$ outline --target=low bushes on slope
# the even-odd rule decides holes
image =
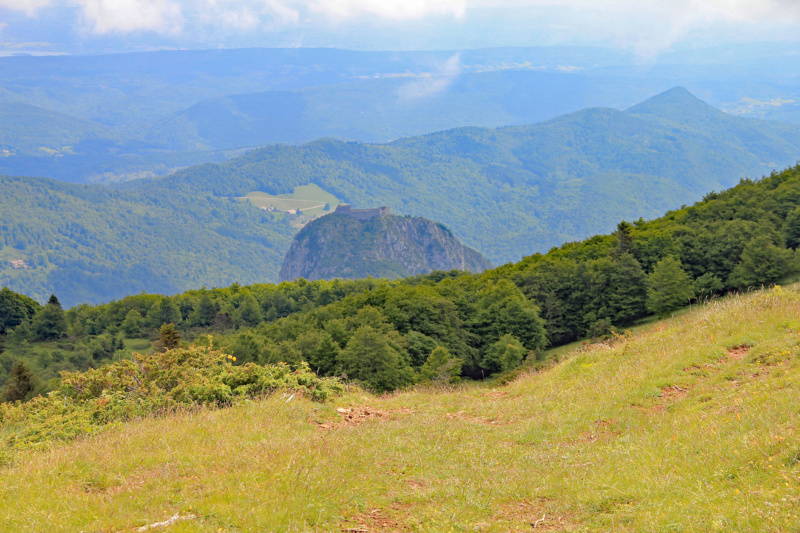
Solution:
[[[191,346],[143,356],[135,353],[131,360],[124,360],[85,372],[65,372],[58,390],[24,404],[0,404],[0,455],[3,447],[24,448],[55,440],[67,440],[82,434],[93,433],[107,424],[195,406],[220,406],[232,404],[238,400],[264,396],[281,390],[306,396],[316,401],[324,401],[343,390],[342,385],[334,378],[319,378],[304,363],[294,367],[284,364],[262,366],[250,363],[239,366],[233,366],[234,358],[211,347]]]

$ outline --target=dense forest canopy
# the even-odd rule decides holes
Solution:
[[[0,198],[0,274],[3,284],[43,302],[55,291],[67,307],[86,302],[96,303],[144,291],[172,294],[194,287],[227,285],[237,281],[250,283],[277,279],[279,264],[295,230],[282,215],[265,212],[232,199],[192,196],[172,191],[120,192],[97,186],[67,184],[45,179],[0,176],[0,187],[4,193]]]
[[[64,311],[55,297],[43,307],[5,288],[0,296],[4,354],[0,355],[0,379],[7,380],[16,359],[23,358],[35,373],[51,379],[57,370],[90,368],[126,354],[124,343],[134,339],[154,339],[158,350],[166,342],[211,342],[236,359],[236,363],[306,363],[321,375],[346,375],[380,391],[393,390],[426,378],[480,377],[513,370],[523,363],[534,364],[546,348],[589,336],[594,338],[635,323],[649,314],[663,315],[697,300],[778,282],[800,272],[800,165],[755,181],[746,179],[728,191],[708,193],[702,201],[650,221],[620,222],[616,232],[568,244],[477,275],[445,271],[391,282],[382,280],[295,282],[192,291],[173,296],[142,294],[96,306],[84,305]]]

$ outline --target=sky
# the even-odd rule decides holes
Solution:
[[[800,0],[537,0],[0,0],[0,51],[4,53],[93,53],[178,48],[231,48],[249,46],[284,47],[333,47],[366,50],[459,49],[504,46],[593,45],[625,49],[645,59],[683,48],[718,44],[779,41],[799,42]]]

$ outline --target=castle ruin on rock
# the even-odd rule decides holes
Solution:
[[[386,206],[382,206],[377,208],[367,209],[352,209],[349,204],[339,204],[335,210],[335,214],[346,216],[359,221],[367,221],[377,217],[386,216],[390,214],[390,208]]]

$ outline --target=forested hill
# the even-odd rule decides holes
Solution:
[[[174,191],[142,191],[134,193],[110,190],[99,186],[77,185],[45,179],[0,176],[0,283],[44,302],[52,292],[58,293],[66,307],[86,302],[97,303],[145,291],[171,294],[204,286],[221,286],[236,282],[250,283],[277,279],[279,265],[295,231],[281,215],[265,212],[232,199],[194,197]]]
[[[666,316],[680,307],[727,293],[796,279],[800,266],[800,165],[757,181],[745,180],[729,191],[707,194],[702,201],[649,222],[619,223],[616,232],[573,243],[477,275],[444,271],[402,280],[308,281],[191,291],[174,296],[136,295],[99,306],[80,306],[63,312],[56,298],[43,307],[6,290],[0,292],[0,338],[7,352],[0,358],[0,372],[10,372],[15,358],[24,358],[36,373],[49,377],[55,369],[86,368],[126,354],[121,337],[176,343],[176,334],[208,345],[209,338],[239,363],[307,363],[321,375],[348,375],[379,391],[390,390],[428,378],[479,377],[512,370],[522,364],[537,364],[546,346],[556,346],[585,337],[598,337],[623,330],[649,315]]]
[[[800,156],[800,126],[730,117],[698,101],[684,90],[674,89],[626,112],[609,109],[591,109],[533,126],[495,129],[465,128],[378,145],[322,140],[299,147],[275,146],[253,151],[226,164],[197,166],[164,179],[143,181],[106,189],[31,178],[0,178],[0,283],[44,301],[55,291],[67,307],[84,302],[95,303],[143,291],[168,293],[227,284],[277,281],[279,267],[297,227],[291,227],[286,215],[265,212],[232,198],[252,192],[289,193],[297,186],[315,183],[342,200],[357,205],[390,205],[395,213],[425,217],[444,224],[465,244],[482,252],[495,265],[591,235],[613,230],[620,219],[651,218],[677,206],[697,200],[703,193],[732,185],[743,175],[757,176],[779,165],[793,164]]]
[[[258,149],[225,163],[195,166],[163,179],[128,183],[125,187],[143,192],[154,187],[220,196],[239,196],[255,190],[276,193],[290,192],[294,186],[315,183],[353,205],[389,205],[400,214],[421,216],[445,223],[464,243],[481,251],[496,264],[611,229],[621,219],[651,218],[677,206],[698,200],[705,192],[733,186],[740,177],[764,175],[774,168],[794,164],[800,157],[800,126],[732,117],[705,104],[683,89],[675,88],[623,112],[606,108],[589,109],[535,125],[494,129],[462,128],[378,145],[322,140],[299,146],[274,146]]]

